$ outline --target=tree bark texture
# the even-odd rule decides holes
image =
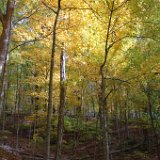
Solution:
[[[15,1],[8,0],[7,3],[6,9],[6,13],[4,15],[0,9],[0,20],[2,24],[2,28],[3,27],[2,33],[0,37],[0,73],[2,73],[2,71],[7,59],[8,50],[9,48],[11,28],[12,17],[13,17],[15,5]]]
[[[2,110],[4,111],[5,109],[5,97],[6,79],[6,64],[8,51],[9,47],[11,31],[11,23],[14,12],[15,4],[15,0],[13,1],[8,0],[6,6],[6,12],[4,15],[0,9],[0,21],[2,24],[2,32],[0,36],[0,71],[1,79],[0,102],[0,115]],[[2,116],[4,116],[3,114]]]

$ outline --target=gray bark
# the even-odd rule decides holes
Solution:
[[[60,103],[58,119],[57,136],[57,142],[55,158],[57,160],[61,160],[62,158],[62,148],[63,140],[64,124],[64,111],[66,99],[65,98],[66,94],[65,79],[66,81],[65,70],[65,58],[66,60],[65,52],[63,49],[61,53],[60,64]]]

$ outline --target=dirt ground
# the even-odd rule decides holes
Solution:
[[[0,153],[0,160],[26,160],[33,159],[33,156],[35,156],[35,160],[39,160],[43,159],[44,147],[44,145],[36,145],[31,143],[29,146],[29,142],[28,138],[20,137],[19,138],[19,154],[16,154],[15,147],[16,149],[16,136],[12,134],[11,133],[3,142],[3,147],[1,144]],[[102,144],[98,144],[98,143],[94,141],[90,141],[83,144],[80,144],[73,149],[69,148],[65,148],[63,151],[63,160],[103,160],[102,150]],[[122,153],[111,155],[111,159],[114,160],[158,160],[155,155],[154,152],[148,153],[143,153],[137,150],[135,151],[134,149],[134,151]],[[51,150],[52,155],[51,156],[53,160],[55,147],[52,147]]]

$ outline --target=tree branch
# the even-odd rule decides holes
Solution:
[[[25,41],[19,44],[10,50],[9,53],[22,46],[29,43],[38,41],[40,40],[33,39],[35,40],[31,40]]]
[[[111,77],[107,77],[106,79],[114,80],[126,83],[130,84],[131,83],[127,81],[129,80],[124,80],[119,78]]]
[[[154,41],[155,41],[157,40],[152,37],[146,37],[142,35],[141,36],[139,35],[136,36],[135,34],[135,36],[130,35],[122,37],[115,41],[110,44],[107,49],[108,49],[109,52],[110,48],[111,48],[116,44],[127,38],[138,39],[150,39]]]
[[[36,9],[34,12],[33,12],[29,15],[21,18],[17,20],[14,24],[15,25],[19,22],[25,19],[27,19],[34,15],[37,11]]]
[[[107,95],[105,97],[105,102],[109,96],[114,90],[112,88]]]
[[[111,7],[110,6],[109,1],[106,1],[108,9],[111,11]]]
[[[57,11],[56,11],[45,3],[44,1],[41,1],[44,6],[49,9],[56,14],[57,14]]]
[[[90,8],[91,11],[94,15],[100,22],[105,22],[100,19],[100,17],[101,17],[97,11],[95,11],[93,7],[85,0],[82,1],[89,7],[86,8]]]
[[[105,47],[105,53],[104,60],[101,66],[100,67],[100,73],[104,72],[103,71],[103,69],[107,61],[107,59],[109,51],[110,48],[109,43],[110,30],[113,16],[114,9],[113,11],[115,3],[115,0],[113,0],[112,3],[112,7],[110,11],[109,20],[107,28],[106,38]]]
[[[126,0],[122,2],[119,6],[114,9],[114,11],[118,10],[120,8],[129,1],[131,0]]]
[[[20,47],[29,43],[36,42],[40,41],[50,36],[53,32],[53,31],[47,34],[48,35],[38,37],[32,40],[30,40],[22,42],[10,50],[9,53],[14,51],[16,49]]]
[[[72,7],[66,6],[61,9],[62,10],[91,10],[91,8],[87,7],[83,7],[85,8],[81,7],[77,8],[78,7]]]

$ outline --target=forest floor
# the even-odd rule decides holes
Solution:
[[[43,159],[43,154],[44,152],[43,147],[45,146],[39,145],[32,144],[30,146],[28,138],[25,138],[21,136],[19,138],[18,151],[18,155],[15,148],[16,144],[16,135],[12,134],[11,134],[4,140],[3,141],[3,146],[1,142],[0,151],[0,160],[29,160],[33,159],[35,160],[39,160]],[[63,152],[63,160],[103,160],[102,149],[102,144],[98,144],[93,140],[91,141],[85,142],[84,144],[80,144],[75,147],[74,150],[70,148],[65,148]],[[149,152],[144,151],[142,152],[137,146],[137,148],[126,152],[122,152],[118,153],[112,155],[112,159],[115,160],[157,160],[155,154],[152,150]],[[50,159],[54,159],[54,154],[52,154]],[[50,150],[54,152],[55,148],[54,147]]]

